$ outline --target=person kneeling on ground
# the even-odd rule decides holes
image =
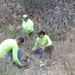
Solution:
[[[4,56],[8,57],[9,55],[11,57],[13,61],[13,65],[17,66],[18,68],[23,67],[24,67],[23,63],[22,65],[20,61],[21,57],[21,49],[18,47],[24,42],[24,38],[20,36],[15,39],[7,39],[3,41],[0,45],[0,58],[4,57]]]
[[[49,53],[50,54],[50,58],[51,58],[51,54],[53,49],[53,44],[51,40],[48,35],[46,35],[44,31],[43,32],[42,30],[37,33],[38,34],[38,38],[36,40],[35,46],[34,46],[32,50],[33,50],[34,54],[39,54],[40,56],[41,58],[43,54],[43,51],[45,51]]]
[[[16,29],[19,30],[21,28],[23,28],[24,32],[30,36],[31,36],[32,33],[33,35],[34,29],[34,24],[31,19],[30,20],[27,14],[26,14],[22,16],[23,22],[22,21],[22,26],[20,26]]]

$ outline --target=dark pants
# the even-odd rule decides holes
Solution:
[[[19,61],[20,61],[22,53],[20,47],[18,50],[18,56],[17,56]],[[11,51],[7,54],[6,59],[7,60],[9,56],[12,60],[12,51]],[[13,66],[18,66],[14,63],[16,62],[13,62]]]
[[[33,35],[33,32],[31,32],[30,31],[29,36]]]
[[[52,53],[54,46],[52,45],[53,46],[49,46],[43,51],[49,55],[49,59],[50,57],[51,59]]]
[[[39,48],[35,50],[34,53],[35,55],[39,55],[40,57],[40,59],[43,55],[42,48]]]
[[[53,44],[52,46],[48,46],[43,52],[42,49],[43,48],[39,48],[34,51],[34,54],[39,55],[40,55],[41,58],[44,54],[45,53],[49,54],[49,58],[51,58],[52,53],[54,46],[53,48]]]

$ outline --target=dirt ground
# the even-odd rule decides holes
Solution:
[[[23,50],[22,51],[23,55],[22,53],[22,57],[21,61],[22,63],[26,63],[22,61],[24,59],[26,59],[28,62],[28,66],[29,64],[28,68],[24,69],[26,68],[21,69],[21,70],[23,74],[24,75],[37,75],[35,74],[40,75],[75,75],[75,71],[74,73],[75,67],[75,43],[74,39],[75,35],[75,29],[73,28],[68,32],[66,34],[66,38],[63,42],[63,40],[59,41],[53,41],[54,45],[54,48],[52,53],[52,57],[50,60],[48,56],[49,56],[46,52],[44,55],[46,56],[42,58],[39,58],[37,55],[31,54],[30,53],[31,50],[33,45],[30,46],[32,47],[28,47],[28,46],[30,43],[28,41],[30,41],[30,39],[26,41],[28,42],[29,43],[24,44],[22,47]],[[4,40],[3,39],[2,37],[6,36],[5,35],[5,33],[3,32],[1,33],[0,34],[0,41]],[[33,40],[34,40],[36,39],[31,39]]]
[[[28,60],[30,61],[30,68],[29,69],[25,69],[24,71],[24,75],[36,75],[37,72],[37,75],[75,75],[74,71],[75,69],[75,65],[74,67],[75,61],[75,45],[74,38],[75,32],[74,34],[75,30],[74,27],[72,30],[66,33],[66,40],[64,41],[53,41],[54,45],[54,49],[52,54],[52,58],[50,59],[47,57],[50,55],[46,54],[45,53],[45,57],[41,58],[40,58],[37,56],[29,53],[30,50],[28,50],[24,52],[29,58]]]

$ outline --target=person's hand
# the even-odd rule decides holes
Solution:
[[[46,48],[46,46],[42,47],[42,48],[43,52]]]
[[[21,65],[23,66],[18,66],[19,69],[26,68],[27,68],[28,65],[26,64]]]
[[[16,66],[20,69],[24,67],[22,66]]]

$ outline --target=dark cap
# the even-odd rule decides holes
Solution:
[[[39,35],[41,34],[45,35],[45,31],[42,30],[36,33]]]

